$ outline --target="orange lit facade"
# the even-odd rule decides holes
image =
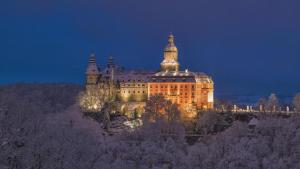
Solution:
[[[161,71],[154,74],[151,78],[148,83],[148,98],[152,95],[158,94],[162,94],[166,98],[173,102],[178,104],[181,108],[190,107],[195,107],[199,109],[213,109],[213,100],[214,85],[212,79],[204,73],[196,72],[191,72],[187,70],[183,71],[179,70],[178,54],[178,50],[174,42],[174,36],[170,35],[168,40],[168,44],[164,50],[164,58],[161,64]]]
[[[178,75],[174,75],[174,72],[168,73],[169,72],[164,73],[160,72],[155,74],[152,78],[148,85],[148,98],[152,95],[161,94],[166,98],[171,101],[181,106],[181,107],[194,106],[198,109],[213,109],[213,81],[207,76],[203,74],[197,74],[193,72],[186,72],[177,72]]]

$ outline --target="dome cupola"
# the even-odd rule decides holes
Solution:
[[[161,63],[161,70],[164,71],[177,71],[179,70],[178,55],[178,51],[176,46],[175,45],[174,41],[174,37],[171,33],[168,38],[168,43],[164,50],[164,59]]]

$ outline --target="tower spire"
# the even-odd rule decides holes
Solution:
[[[86,74],[98,74],[100,73],[96,62],[96,58],[94,53],[93,52],[90,56],[89,61],[86,72]]]
[[[100,72],[96,62],[96,59],[95,54],[92,53],[90,56],[88,65],[86,71],[86,84],[90,85],[94,85],[97,84],[98,79],[100,75]]]
[[[168,38],[169,45],[174,45],[175,47],[174,40],[174,36],[171,32]]]
[[[109,56],[107,67],[109,68],[113,68],[115,66],[114,61],[114,60],[113,56]]]
[[[96,63],[96,61],[95,54],[93,53],[90,54],[89,63]]]

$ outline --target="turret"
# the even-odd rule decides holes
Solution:
[[[115,66],[114,59],[111,55],[108,60],[108,62],[107,67],[110,68],[114,68]]]
[[[168,45],[165,47],[164,52],[164,59],[161,63],[161,70],[164,71],[177,71],[179,70],[178,55],[178,51],[176,46],[175,45],[174,41],[174,37],[171,33],[168,38]]]
[[[93,54],[91,54],[90,57],[86,72],[86,84],[88,85],[92,85],[97,84],[100,74],[99,69],[97,65],[95,55]]]

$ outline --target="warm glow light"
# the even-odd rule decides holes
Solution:
[[[208,95],[208,102],[211,103],[215,100],[214,99],[213,92],[209,92]]]

